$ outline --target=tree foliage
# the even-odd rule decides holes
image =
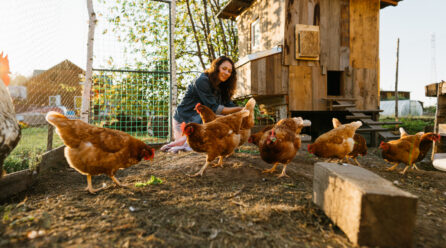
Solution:
[[[238,58],[236,26],[234,22],[217,18],[217,14],[228,0],[178,0],[176,4],[175,48],[177,70],[181,81],[182,73],[192,71],[201,71],[209,67],[211,61],[222,54],[237,60]],[[163,2],[144,0],[116,0],[112,1],[98,0],[101,5],[97,11],[100,18],[107,20],[108,24],[106,29],[102,30],[102,33],[113,32],[117,34],[119,41],[125,46],[125,51],[133,61],[129,63],[139,69],[150,69],[153,61],[168,60],[169,56],[169,5]]]

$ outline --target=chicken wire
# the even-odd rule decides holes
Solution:
[[[41,155],[49,149],[63,144],[56,133],[48,132],[49,126],[45,119],[46,112],[57,111],[71,118],[79,118],[82,95],[82,76],[84,72],[82,65],[86,60],[86,55],[78,54],[74,56],[64,51],[73,50],[86,45],[86,37],[76,35],[67,28],[74,20],[72,10],[82,7],[70,0],[23,0],[21,1],[2,1],[2,14],[0,18],[0,33],[5,34],[0,37],[0,50],[9,56],[10,74],[11,81],[8,89],[14,105],[16,117],[21,127],[21,138],[18,144],[4,162],[4,168],[7,173],[35,167],[40,161]],[[84,26],[86,31],[88,27],[85,22],[80,22],[75,25]],[[75,13],[80,17],[86,17],[88,13]]]
[[[133,27],[132,19],[123,15],[124,7],[120,4],[98,0],[95,9],[98,21],[95,31],[92,88],[90,103],[89,122],[97,126],[110,128],[126,132],[150,144],[159,143],[164,143],[170,140],[171,134],[171,84],[172,76],[169,56],[170,52],[170,3],[157,1],[141,1],[138,6],[126,6],[125,13],[135,13],[133,18],[141,18],[160,28],[152,38],[156,39],[156,48],[152,43],[143,41],[134,31],[140,29]],[[128,8],[156,9],[161,14],[152,19],[150,10],[140,16]],[[144,31],[139,31],[150,37],[151,33],[143,27]]]
[[[11,83],[8,87],[15,109],[17,119],[20,123],[22,136],[17,146],[5,160],[4,167],[8,173],[33,167],[39,164],[42,153],[64,144],[44,118],[49,111],[56,111],[72,119],[81,119],[82,94],[85,81],[85,66],[87,59],[88,14],[85,1],[59,0],[24,0],[22,1],[6,1],[1,6],[5,14],[0,15],[0,31],[6,36],[0,36],[0,49],[10,57]],[[161,15],[153,18],[148,11],[146,18],[159,23],[157,32],[162,35],[158,47],[149,49],[150,53],[143,54],[129,52],[132,47],[122,37],[122,31],[110,27],[110,1],[93,0],[94,8],[98,20],[95,32],[93,68],[93,81],[90,102],[89,123],[124,131],[149,143],[163,143],[170,139],[171,88],[172,73],[170,59],[170,1],[141,1],[142,4],[150,4],[151,8],[158,9]],[[147,30],[148,36],[151,31]]]

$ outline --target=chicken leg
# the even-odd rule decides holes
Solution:
[[[118,186],[123,187],[127,187],[127,185],[123,184],[113,175],[112,177],[111,175],[111,178]]]
[[[386,171],[392,171],[396,169],[396,167],[400,164],[398,163],[393,163],[395,164],[391,167],[386,169]]]
[[[402,172],[399,172],[403,175],[405,175],[405,174],[407,170],[407,169],[411,166],[407,165],[406,166]]]
[[[91,181],[91,175],[89,174],[87,174],[87,183],[88,185],[86,189],[87,190],[92,194],[94,194],[99,191],[103,189],[104,187],[99,188],[97,189],[93,189]]]
[[[223,169],[223,156],[219,156],[219,160],[217,164],[216,165],[212,165],[212,167],[222,167]]]
[[[206,161],[205,163],[200,170],[196,173],[192,175],[191,176],[191,177],[202,176],[205,170],[209,165],[210,163],[211,165],[211,161],[214,160],[215,156],[211,157],[210,158],[209,153],[206,157]]]
[[[275,172],[275,169],[279,163],[277,161],[273,166],[272,168],[265,170],[262,171],[262,173],[271,173]]]
[[[282,172],[278,177],[278,178],[285,177],[290,177],[286,174],[286,170],[287,164],[284,164],[283,167]]]

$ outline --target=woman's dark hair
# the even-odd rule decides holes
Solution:
[[[229,58],[225,56],[220,56],[219,58],[215,59],[212,63],[210,68],[205,71],[205,73],[209,78],[213,88],[215,90],[219,89],[221,93],[222,99],[225,102],[229,102],[235,93],[236,89],[237,77],[235,67],[233,61]],[[230,77],[224,82],[218,83],[219,79],[218,77],[220,65],[227,60],[232,66],[232,72]]]

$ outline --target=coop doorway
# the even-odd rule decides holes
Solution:
[[[343,72],[341,71],[327,71],[327,96],[340,96],[343,94],[342,89],[342,84]]]

